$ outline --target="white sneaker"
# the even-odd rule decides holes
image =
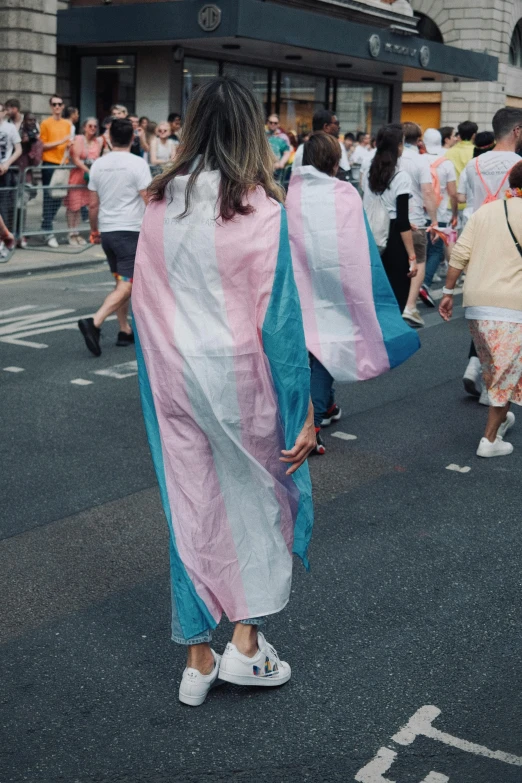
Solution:
[[[213,671],[209,675],[204,675],[195,668],[188,667],[184,669],[179,689],[179,701],[190,706],[200,706],[204,702],[209,691],[217,682],[220,666],[221,656],[212,651],[215,663]]]
[[[403,319],[409,322],[419,326],[424,326],[425,323],[417,309],[413,309],[405,308],[402,315]]]
[[[229,642],[221,659],[219,678],[224,681],[238,685],[274,687],[286,683],[291,677],[291,668],[288,663],[281,661],[276,651],[265,639],[262,633],[258,632],[258,653],[252,657],[246,656],[239,652],[235,645]]]
[[[0,258],[7,258],[9,252],[3,241],[1,242],[0,243]]]
[[[515,414],[509,411],[504,422],[500,426],[497,433],[497,438],[503,439],[506,433],[514,426],[515,422]]]
[[[479,400],[479,404],[481,404],[485,406],[489,406],[490,405],[488,392],[486,387],[484,385],[480,394]]]
[[[476,453],[478,457],[495,457],[508,455],[513,452],[513,445],[504,441],[497,436],[495,442],[491,443],[487,438],[483,437],[480,442],[479,446]]]
[[[47,245],[52,248],[58,248],[59,246],[58,242],[55,236],[53,235],[52,235],[48,237],[47,241]]]
[[[83,246],[87,244],[86,240],[79,234],[77,234],[76,237],[76,243],[81,246]]]
[[[72,246],[76,245],[78,244],[77,239],[77,235],[75,234],[70,234],[68,238],[68,244]],[[50,244],[50,241],[47,243]]]
[[[480,396],[482,389],[482,384],[481,365],[478,357],[471,357],[466,368],[463,378],[464,387],[467,393],[478,398]]]

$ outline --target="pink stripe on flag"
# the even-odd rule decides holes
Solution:
[[[333,178],[334,187],[338,251],[341,283],[352,322],[356,329],[355,344],[358,380],[364,380],[374,377],[390,369],[389,360],[374,305],[370,256],[365,223],[358,192],[348,183]]]
[[[184,359],[174,341],[176,302],[168,278],[164,250],[164,221],[166,205],[164,201],[148,205],[139,244],[134,282],[134,310],[159,424],[164,460],[166,482],[177,549],[197,592],[216,621],[220,620],[222,608],[248,618],[248,611],[239,565],[209,441],[197,424],[187,393],[184,375]]]
[[[292,177],[286,200],[289,232],[291,245],[294,275],[300,297],[307,348],[318,360],[322,362],[322,350],[314,303],[313,288],[313,283],[306,250],[302,202],[303,180],[297,171]]]
[[[278,517],[270,518],[270,507],[259,508],[259,525],[266,516],[269,525],[279,527],[288,551],[292,552],[295,520],[298,504],[298,491],[291,477],[286,476],[287,466],[279,461],[285,441],[269,364],[263,350],[261,332],[272,291],[280,239],[281,207],[267,198],[264,192],[259,189],[248,198],[256,211],[251,218],[247,216],[216,227],[215,240],[216,255],[225,301],[228,323],[234,344],[234,368],[240,419],[242,445],[251,457],[251,471],[258,471],[252,485],[261,483],[273,488],[279,509]],[[263,257],[267,260],[265,268],[260,267],[258,259]],[[256,313],[252,311],[251,303],[257,300],[259,304]]]

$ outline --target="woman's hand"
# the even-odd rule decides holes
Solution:
[[[283,457],[279,458],[281,462],[288,463],[292,463],[292,465],[286,472],[287,476],[293,474],[304,462],[316,444],[316,436],[313,418],[313,407],[310,400],[307,418],[303,427],[296,440],[294,447],[290,450],[282,450]]]
[[[453,311],[453,295],[444,295],[440,303],[439,308],[439,313],[442,318],[447,322],[451,319]]]

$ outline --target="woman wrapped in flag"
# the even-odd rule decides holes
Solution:
[[[179,700],[193,706],[201,705],[217,678],[241,685],[279,686],[290,678],[291,668],[257,630],[266,616],[281,611],[289,601],[293,551],[306,563],[313,520],[310,478],[305,460],[315,443],[310,391],[310,372],[297,290],[293,274],[282,190],[273,181],[271,153],[265,136],[260,106],[250,89],[232,79],[220,78],[199,87],[190,104],[175,162],[152,182],[137,253],[133,297],[140,388],[146,427],[170,532],[173,641],[187,646],[188,658],[179,689]],[[237,625],[222,657],[210,649],[211,634],[224,612]]]
[[[404,321],[382,265],[379,253],[365,216],[360,196],[352,185],[335,178],[339,165],[340,151],[337,140],[323,132],[317,132],[304,144],[303,165],[293,172],[286,202],[294,273],[300,296],[307,347],[310,354],[311,388],[316,434],[315,453],[324,454],[325,448],[319,429],[341,419],[341,409],[335,404],[333,380],[351,382],[373,378],[402,363],[419,348],[419,340],[416,334]]]

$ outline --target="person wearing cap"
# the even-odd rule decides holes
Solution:
[[[456,226],[458,219],[458,205],[455,167],[453,163],[445,157],[445,151],[442,145],[442,137],[440,131],[434,128],[430,128],[425,131],[423,139],[426,150],[426,156],[429,160],[433,187],[437,204],[437,223],[439,227]],[[444,259],[444,243],[440,241],[427,241],[427,254],[426,269],[424,281],[419,291],[420,298],[430,307],[435,307],[435,303],[430,293],[430,288],[435,274],[440,264]],[[450,211],[447,207],[449,197]]]

